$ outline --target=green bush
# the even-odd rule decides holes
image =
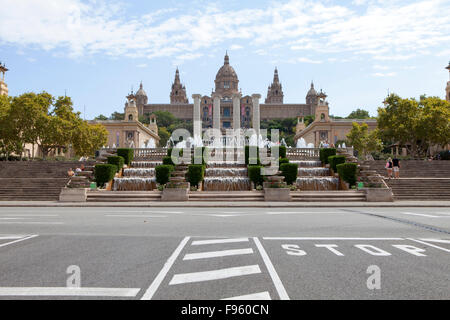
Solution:
[[[279,163],[280,167],[281,165],[282,164],[289,163],[289,159],[287,158],[280,158]]]
[[[109,156],[107,159],[107,163],[110,164],[115,165],[117,168],[117,172],[118,172],[123,168],[125,160],[122,156]]]
[[[165,156],[167,157],[163,157],[162,161],[163,165],[169,165],[174,166],[174,164],[171,157],[169,156]]]
[[[156,182],[160,184],[161,185],[166,184],[169,180],[170,175],[173,170],[174,170],[174,166],[170,165],[160,165],[155,168],[155,170]]]
[[[280,165],[280,170],[285,178],[285,182],[289,185],[291,185],[296,182],[298,173],[298,164],[296,163],[284,163]]]
[[[332,168],[334,172],[337,172],[337,167],[335,167],[339,164],[345,163],[346,161],[346,160],[345,156],[339,155],[335,155],[337,156],[330,156],[328,159],[329,165],[330,163],[330,168]]]
[[[287,150],[286,146],[279,146],[279,157],[284,158],[286,158],[287,152]]]
[[[192,164],[188,166],[187,179],[187,181],[190,182],[191,186],[196,186],[197,188],[199,184],[202,180],[203,181],[205,169],[205,166],[200,164]]]
[[[250,150],[250,146],[245,146],[245,164],[249,165]],[[256,153],[258,159],[259,157],[259,148],[255,146],[251,146],[252,149],[256,149]],[[259,164],[259,159],[258,162]]]
[[[126,166],[130,166],[134,158],[134,150],[129,148],[119,148],[121,149],[117,149],[117,155],[120,156],[124,158],[124,163],[128,165]]]
[[[115,175],[118,170],[116,165],[112,164],[97,164],[96,166],[95,164],[94,174],[96,183],[97,182],[98,187],[103,187],[105,184],[113,179]]]
[[[448,151],[441,151],[440,154],[440,159],[443,160],[450,160],[450,151],[446,150]]]
[[[336,155],[336,149],[334,148],[322,148],[324,149],[320,149],[320,159],[323,164],[328,164],[328,157]]]
[[[341,179],[348,183],[352,186],[356,184],[357,164],[355,163],[346,163],[342,164],[338,164],[337,166],[337,170]]]
[[[251,181],[256,185],[254,186],[262,185],[264,181],[264,179],[262,175],[261,174],[261,170],[262,166],[258,165],[249,165],[248,168],[248,176],[250,180]]]

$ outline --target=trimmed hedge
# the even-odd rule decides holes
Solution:
[[[287,158],[281,158],[280,157],[279,162],[280,167],[282,164],[289,163],[289,159]]]
[[[187,179],[187,181],[190,182],[191,186],[196,186],[197,188],[199,184],[204,178],[205,166],[200,164],[192,164],[188,166]]]
[[[248,176],[250,180],[251,181],[256,185],[254,186],[262,185],[264,181],[264,179],[262,175],[261,174],[261,170],[262,166],[258,165],[249,165],[248,168]]]
[[[339,164],[345,163],[346,161],[346,160],[345,156],[339,155],[335,155],[337,156],[330,156],[328,159],[329,165],[330,163],[330,169],[331,167],[336,174],[337,171],[337,167],[335,167]]]
[[[250,150],[250,146],[245,146],[245,164],[249,165]],[[256,150],[256,155],[258,159],[258,163],[260,163],[259,160],[259,147],[253,146],[251,146],[251,148],[255,148]]]
[[[134,150],[129,148],[121,148],[117,149],[117,155],[123,157],[124,159],[124,163],[128,165],[126,166],[130,166],[134,158]]]
[[[159,165],[161,166],[156,166],[155,170],[156,182],[162,185],[167,184],[165,183],[169,182],[169,178],[171,173],[174,169],[174,166],[170,165]]]
[[[352,186],[356,184],[357,164],[353,163],[346,163],[342,164],[338,164],[337,166],[337,170],[341,179],[348,183]]]
[[[280,167],[281,175],[285,177],[285,182],[289,185],[291,185],[296,182],[298,173],[298,164],[296,163],[284,163],[280,165]]]
[[[174,166],[174,164],[171,157],[169,156],[165,156],[167,157],[163,157],[162,161],[163,165],[169,165]]]
[[[282,158],[286,158],[287,153],[287,149],[286,146],[279,146],[279,156]]]
[[[112,164],[96,164],[95,167],[94,173],[95,179],[96,182],[99,187],[103,187],[106,183],[114,179],[116,173],[118,170],[116,165]]]
[[[125,160],[122,156],[109,156],[107,159],[107,163],[110,164],[115,165],[117,168],[117,172],[118,172],[123,168]]]
[[[334,148],[322,148],[324,149],[320,149],[320,159],[323,164],[328,164],[328,157],[336,155],[336,149]]]

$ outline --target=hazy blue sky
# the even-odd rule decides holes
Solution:
[[[180,68],[182,81],[186,86],[189,98],[195,93],[210,95],[216,73],[223,62],[225,50],[229,51],[231,65],[235,68],[244,94],[261,93],[264,99],[273,76],[273,70],[277,65],[283,86],[286,103],[304,103],[311,80],[328,94],[332,114],[344,116],[360,106],[374,113],[389,90],[407,97],[417,97],[422,94],[444,97],[448,72],[444,68],[450,60],[450,0],[395,1],[391,0],[317,1],[288,0],[282,1],[210,1],[38,0],[0,0],[0,7],[7,8],[0,12],[0,60],[10,68],[6,79],[12,96],[28,91],[47,91],[55,95],[64,95],[65,90],[73,99],[77,110],[82,111],[86,105],[86,118],[90,119],[99,114],[109,115],[115,111],[122,111],[126,96],[133,86],[136,91],[142,79],[150,103],[168,103],[170,90],[176,67]]]

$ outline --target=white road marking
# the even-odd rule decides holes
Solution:
[[[191,260],[202,259],[220,257],[230,256],[241,255],[252,254],[254,253],[253,249],[249,248],[245,249],[226,250],[218,251],[206,252],[196,253],[186,254],[183,260]]]
[[[253,239],[259,251],[266,266],[278,293],[281,300],[288,300],[290,299],[272,263],[264,248],[261,243],[257,237],[254,237]]]
[[[247,238],[229,238],[225,239],[221,239],[205,240],[201,240],[193,241],[191,245],[193,246],[202,245],[218,244],[231,243],[243,242],[247,242],[250,240]]]
[[[130,218],[164,218],[168,216],[149,215],[104,215],[107,217],[111,217]]]
[[[18,222],[8,221],[0,221],[0,224],[30,224],[47,225],[57,225],[66,224],[63,222],[34,222],[22,221]]]
[[[4,247],[12,244],[26,240],[37,237],[39,235],[32,235],[28,236],[25,236],[19,239],[9,242],[1,244],[0,243],[0,247]]]
[[[201,282],[213,280],[225,279],[229,278],[262,273],[258,265],[251,265],[249,266],[245,266],[229,268],[215,270],[209,271],[196,272],[192,273],[178,274],[174,275],[172,279],[169,284],[170,285],[182,284],[186,283]]]
[[[450,244],[450,240],[438,239],[433,239],[429,238],[428,240],[428,238],[426,239],[423,238],[419,240],[434,242],[449,244]]]
[[[414,213],[406,212],[402,212],[402,214],[407,215],[420,216],[433,218],[437,218],[438,216],[426,214]]]
[[[12,240],[21,239],[28,236],[29,235],[2,235],[1,237],[0,235],[0,240]]]
[[[239,296],[223,299],[221,300],[271,300],[271,298],[269,292],[265,291],[266,292],[261,292],[252,294]]]
[[[432,244],[431,243],[419,240],[410,238],[408,238],[408,240],[414,241],[419,243],[427,245],[431,247],[433,247],[437,249],[442,250],[446,252],[450,252],[450,249],[448,249]],[[428,239],[428,241],[431,241],[431,239]]]
[[[263,240],[357,240],[382,241],[390,240],[395,241],[399,241],[406,240],[403,238],[359,238],[333,237],[263,237]]]
[[[55,287],[0,287],[0,296],[91,296],[114,297],[135,297],[139,293],[140,289],[138,288],[93,288],[85,287],[87,288]]]
[[[221,214],[211,214],[209,215],[204,215],[207,216],[222,217],[233,217],[240,216],[242,215],[234,214],[227,214],[229,215]]]
[[[29,219],[31,218],[17,217],[0,217],[0,220],[22,220]]]
[[[173,253],[166,262],[165,264],[157,276],[141,298],[141,300],[151,300],[154,295],[158,289],[160,285],[164,279],[177,258],[187,243],[190,239],[190,237],[185,237]]]
[[[59,215],[48,215],[30,214],[0,214],[0,216],[5,217],[59,217]]]
[[[345,212],[336,211],[318,212],[311,211],[307,211],[301,212],[303,211],[296,212],[287,211],[283,212],[267,212],[264,214],[273,215],[290,214],[316,214],[337,213],[343,213]]]

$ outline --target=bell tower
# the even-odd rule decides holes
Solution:
[[[131,94],[127,97],[128,101],[125,105],[125,116],[124,121],[127,122],[136,122],[139,120],[139,116],[138,109],[136,105],[136,98],[134,94]]]
[[[446,91],[446,100],[450,102],[450,81],[447,82]],[[449,64],[446,68],[448,71],[449,69],[449,81],[450,79],[450,62],[449,60]]]
[[[172,85],[172,88],[170,96],[170,103],[173,104],[185,104],[189,103],[186,92],[186,90],[185,86],[181,84],[179,72],[178,68],[177,67],[174,82]]]
[[[0,95],[8,95],[9,90],[5,81],[5,73],[10,70],[7,69],[5,64],[2,65],[0,61]]]
[[[268,87],[267,99],[266,97],[265,102],[267,104],[282,104],[283,102],[284,95],[282,90],[282,86],[279,80],[279,77],[277,68],[275,68],[273,81],[271,85],[271,86]]]

